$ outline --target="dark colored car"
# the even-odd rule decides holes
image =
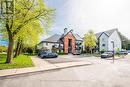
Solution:
[[[103,52],[105,53],[101,54],[101,58],[106,58],[113,57],[113,52]]]
[[[58,54],[56,53],[50,52],[44,51],[46,52],[42,52],[39,56],[42,58],[57,58],[58,56]]]
[[[38,57],[39,56],[46,51],[41,51],[38,53]]]

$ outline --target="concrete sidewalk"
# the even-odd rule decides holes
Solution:
[[[82,61],[66,62],[53,64],[48,62],[47,60],[38,58],[39,57],[33,56],[32,59],[35,65],[35,67],[24,68],[16,69],[12,69],[0,70],[0,77],[4,77],[18,75],[31,73],[43,71],[54,70],[59,69],[72,67],[77,66],[88,65],[92,64],[90,62]]]

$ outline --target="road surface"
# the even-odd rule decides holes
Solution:
[[[115,63],[112,63],[112,60],[108,60],[97,58],[78,58],[78,60],[90,61],[90,62],[94,63],[91,65],[76,67],[69,68],[57,70],[44,72],[33,74],[34,75],[30,74],[21,76],[7,78],[5,79],[0,79],[0,87],[130,87],[130,58],[116,60]]]

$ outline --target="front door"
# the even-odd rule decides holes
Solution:
[[[72,39],[69,39],[68,44],[68,53],[72,53]]]

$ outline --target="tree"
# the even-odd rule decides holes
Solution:
[[[125,36],[119,32],[120,37],[122,42],[122,49],[130,50],[130,40]]]
[[[91,30],[89,30],[88,33],[85,34],[84,39],[84,45],[89,48],[89,49],[92,54],[92,49],[94,49],[96,45],[96,37],[93,31]]]
[[[47,24],[46,28],[47,27],[50,26],[50,23],[53,12],[53,10],[49,8],[44,4],[43,0],[13,0],[15,1],[14,12],[12,15],[8,14],[7,14],[3,17],[2,13],[1,15],[0,13],[1,27],[2,25],[4,30],[5,29],[7,33],[8,37],[9,44],[8,47],[7,58],[6,63],[11,63],[13,50],[14,42],[14,40],[18,37],[20,36],[18,35],[23,35],[22,33],[26,34],[25,33],[25,31],[27,32],[33,25],[34,28],[33,23],[33,22],[37,22],[39,23],[44,22],[45,26]],[[35,30],[39,30],[38,28]],[[34,30],[30,31],[31,32]],[[27,29],[28,27],[29,29]]]
[[[16,41],[17,45],[15,50],[15,54],[14,57],[15,57],[21,53],[23,48],[31,47],[35,47],[36,44],[38,44],[40,38],[39,38],[43,33],[44,35],[44,31],[42,30],[44,30],[42,25],[41,27],[41,25],[38,21],[34,21],[30,24],[29,22],[27,26],[26,24],[26,27],[22,27],[25,29],[22,29],[23,31],[18,32],[21,33],[16,36]]]

